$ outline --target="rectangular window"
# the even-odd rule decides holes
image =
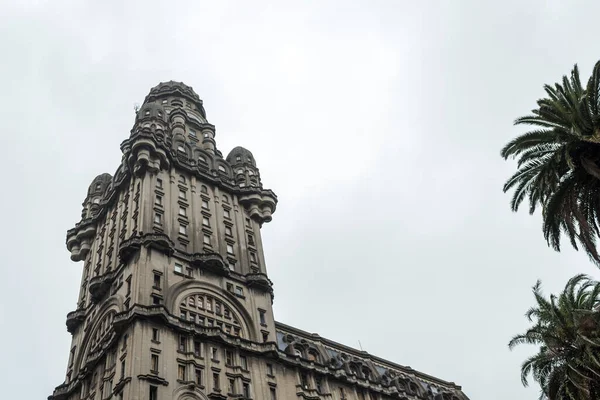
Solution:
[[[247,399],[250,398],[250,384],[246,382],[244,382],[243,385],[243,397]]]
[[[218,168],[219,171],[222,172],[226,172],[226,170],[224,166],[223,165],[219,165]]]
[[[162,205],[162,196],[158,195],[157,195],[155,200],[155,204],[158,205]]]
[[[233,233],[231,227],[227,226],[225,228],[225,234],[228,236],[233,236]]]
[[[243,296],[243,288],[239,286],[237,286],[236,285],[235,294],[239,296]]]
[[[158,389],[157,386],[152,386],[152,384],[149,388],[149,400],[158,400],[157,389]]]
[[[185,369],[186,369],[185,365],[178,364],[178,379],[184,381],[185,381]]]
[[[153,295],[152,297],[152,301],[153,305],[160,305],[161,303],[161,298],[159,296]]]
[[[342,399],[346,399],[345,394],[344,388],[340,388],[340,398]]]
[[[228,282],[226,285],[227,291],[232,292],[233,292],[233,284]]]
[[[228,381],[228,394],[235,394],[235,381],[233,378],[229,378]]]
[[[316,376],[315,379],[317,393],[322,393],[322,378],[320,376]]]
[[[217,315],[221,315],[221,303],[219,302],[215,302],[215,312]]]
[[[273,365],[269,363],[266,364],[267,370],[267,374],[271,376],[275,375],[273,373]]]
[[[193,313],[191,312],[190,311],[188,320],[191,322],[195,323],[196,316],[197,315]]]
[[[161,278],[160,274],[154,273],[154,277],[153,286],[154,288],[159,289],[161,288]]]
[[[211,356],[212,360],[218,360],[218,349],[216,347],[212,347],[211,350]]]
[[[185,336],[181,335],[179,338],[179,351],[185,352],[187,349],[187,339]]]
[[[152,331],[152,340],[155,341],[159,341],[159,330],[157,328],[153,328]]]
[[[155,373],[158,373],[159,363],[159,356],[156,354],[152,354],[151,357],[151,371]]]
[[[184,199],[186,199],[186,192],[182,190],[179,190],[179,198]]]
[[[226,209],[224,209],[224,217],[230,219],[230,211]]]
[[[179,182],[184,183],[186,183],[186,179],[184,175],[179,175]]]
[[[262,325],[266,325],[266,320],[265,316],[266,312],[263,310],[258,309],[259,313],[260,324]]]
[[[131,292],[131,281],[132,277],[130,276],[126,279],[127,289],[126,295],[129,296]]]
[[[227,252],[228,254],[232,254],[232,255],[234,254],[234,250],[232,245],[228,244],[227,245]]]
[[[195,131],[190,129],[189,131],[189,135],[192,137],[196,138],[197,136]]]
[[[184,216],[188,215],[187,214],[187,209],[185,207],[181,207],[180,205],[179,210],[179,215]]]
[[[201,204],[202,208],[208,210],[209,208],[209,204],[206,200],[202,200]]]
[[[276,391],[276,389],[272,387],[270,389],[270,400],[277,400]]]
[[[157,224],[161,224],[162,222],[161,214],[157,213],[155,213],[154,219],[154,223]]]
[[[183,235],[187,235],[187,227],[184,225],[180,225],[179,228],[179,234]]]
[[[120,379],[124,379],[125,373],[125,361],[124,359],[121,363],[121,368]]]
[[[198,357],[200,357],[201,351],[201,343],[198,341],[194,341],[194,355]]]
[[[247,357],[243,355],[240,355],[240,365],[244,370],[248,370],[248,366]]]
[[[234,271],[235,271],[235,263],[231,261],[229,261],[228,264],[229,270]]]
[[[262,332],[262,336],[263,340],[264,343],[268,342],[268,337],[269,333],[267,332]]]
[[[202,373],[202,369],[197,369],[195,370],[196,374],[196,384],[200,386],[203,386]]]
[[[157,180],[156,187],[159,188],[163,188],[162,179],[158,178]]]
[[[213,372],[213,389],[215,390],[219,390],[219,374],[215,372],[214,374]]]
[[[256,256],[254,252],[250,252],[250,256],[251,262],[256,263]]]
[[[183,265],[179,263],[175,263],[174,270],[177,273],[183,273]]]
[[[232,366],[233,364],[233,355],[232,351],[228,350],[225,350],[226,365],[228,366]]]
[[[247,236],[248,240],[248,244],[252,246],[254,246],[255,245],[254,240],[254,238],[252,234],[248,234]]]
[[[249,227],[251,224],[251,220],[248,218],[244,219],[246,220],[246,223]]]
[[[306,373],[305,372],[301,372],[300,375],[300,379],[301,387],[305,389],[309,388],[308,387],[308,377]]]
[[[205,234],[203,237],[203,243],[209,245],[211,244],[211,240],[210,236]]]
[[[205,226],[210,226],[210,223],[208,217],[203,217],[202,220],[202,224]]]

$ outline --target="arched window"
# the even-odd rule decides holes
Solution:
[[[177,148],[178,151],[184,153],[185,153],[185,150],[183,146],[181,145],[180,144]]]
[[[204,185],[202,185],[201,188],[201,193],[203,193],[207,194],[208,192],[207,187]]]
[[[98,198],[96,198],[93,200],[93,204],[98,204],[100,203],[100,199]]]
[[[223,165],[219,165],[218,168],[219,171],[222,172],[226,172],[226,170],[224,166]]]
[[[218,327],[228,334],[232,334],[238,336],[242,336],[242,331],[240,323],[235,314],[228,305],[217,299],[205,294],[193,294],[183,299],[180,304],[180,308],[179,312],[180,318],[196,323],[196,324],[211,327]]]
[[[315,350],[309,350],[308,355],[308,359],[311,361],[318,361],[318,356]]]
[[[225,195],[221,196],[223,197],[223,202],[225,203],[229,203],[228,197]]]
[[[206,163],[207,163],[207,161],[205,157],[201,155],[198,158],[199,162]]]

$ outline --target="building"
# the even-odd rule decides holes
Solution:
[[[67,314],[67,330],[73,335],[65,382],[55,389],[50,400],[94,399],[155,400],[255,399],[260,400],[292,399],[369,400],[399,399],[466,400],[459,386],[275,321],[272,310],[273,288],[267,274],[260,231],[262,224],[270,221],[278,203],[274,192],[263,188],[257,164],[251,152],[236,146],[225,159],[215,145],[215,127],[208,123],[202,101],[189,86],[171,81],[153,87],[138,111],[130,137],[121,144],[122,161],[114,176],[105,173],[93,179],[84,202],[81,221],[67,233],[66,243],[73,261],[84,261],[80,293],[76,310]]]

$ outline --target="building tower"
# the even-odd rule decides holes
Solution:
[[[294,399],[371,400],[392,398],[450,400],[467,399],[458,386],[274,321],[272,309],[273,291],[265,266],[260,229],[274,214],[278,197],[270,190],[264,189],[253,153],[241,147],[234,148],[225,159],[215,145],[215,127],[207,121],[203,103],[191,87],[172,81],[153,87],[139,109],[129,138],[121,144],[122,160],[114,175],[101,174],[92,181],[84,201],[81,221],[67,233],[67,246],[73,261],[83,261],[82,283],[76,310],[67,314],[66,326],[73,337],[65,382],[55,389],[49,400],[118,400]]]

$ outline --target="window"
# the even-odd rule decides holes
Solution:
[[[177,273],[183,273],[183,265],[179,263],[175,263],[174,267],[174,271]]]
[[[200,357],[201,351],[201,343],[198,341],[194,341],[194,355],[198,357]]]
[[[162,99],[162,104],[167,104],[168,100],[164,99],[163,101]]]
[[[250,256],[251,262],[257,263],[256,262],[256,256],[254,252],[250,252]]]
[[[152,354],[151,357],[151,371],[157,373],[158,373],[159,361],[159,356],[156,354]]]
[[[259,312],[260,324],[262,325],[266,325],[265,311],[260,309],[258,310]]]
[[[152,386],[152,384],[149,388],[149,400],[158,400],[157,391],[157,386]]]
[[[155,204],[160,206],[161,204],[162,206],[162,197],[163,196],[157,195],[155,200]]]
[[[154,219],[154,223],[157,224],[161,224],[162,218],[160,217],[162,217],[160,213],[155,213]]]
[[[189,131],[189,135],[192,137],[196,138],[197,136],[195,131],[191,129]]]
[[[247,236],[248,240],[248,244],[252,246],[254,246],[255,245],[254,240],[254,238],[252,234],[248,234]]]
[[[221,196],[223,197],[223,202],[225,203],[229,203],[228,197],[225,195]]]
[[[295,356],[301,357],[302,356],[302,352],[298,349],[295,349],[294,352]]]
[[[214,372],[213,375],[213,389],[215,390],[219,390],[219,373]]]
[[[205,132],[203,136],[206,138],[209,138],[210,136],[211,135],[207,132]]]
[[[187,235],[187,227],[184,225],[180,225],[179,228],[179,234],[183,235]]]
[[[262,336],[263,340],[264,343],[268,342],[268,337],[269,333],[267,332],[262,332]]]
[[[150,115],[150,111],[148,110],[146,110],[145,113],[146,116]]]
[[[184,184],[186,183],[186,179],[184,175],[179,175],[179,181],[180,183],[184,183]]]
[[[180,144],[177,148],[178,151],[182,153],[185,153],[185,150],[183,146],[181,145]]]
[[[250,387],[249,383],[245,382],[243,384],[243,397],[247,399],[250,398]]]
[[[124,379],[125,375],[125,360],[122,360],[121,364],[120,377],[121,380]]]
[[[207,201],[206,200],[202,200],[202,207],[203,209],[207,209],[207,210],[209,209],[209,205]]]
[[[315,379],[317,393],[322,393],[323,389],[322,384],[323,384],[321,376],[316,376]]]
[[[217,315],[221,315],[221,303],[216,301],[215,302],[215,312]]]
[[[342,399],[346,399],[345,394],[344,388],[339,388],[340,394],[340,398]]]
[[[206,308],[208,311],[212,311],[212,300],[209,298],[207,298],[206,303]]]
[[[232,292],[233,292],[233,284],[228,282],[226,285],[227,291]]]
[[[223,165],[219,165],[218,168],[219,171],[222,172],[226,172],[226,170],[224,166]]]
[[[198,157],[198,161],[202,163],[207,163],[207,161],[205,157],[201,155]]]
[[[186,369],[185,365],[178,364],[178,379],[184,381],[185,379],[185,369]]]
[[[300,375],[300,379],[301,387],[305,389],[306,389],[309,387],[308,384],[308,377],[306,373],[305,372],[301,372]]]
[[[270,400],[277,400],[276,391],[276,389],[272,387],[270,387]]]
[[[210,223],[208,217],[203,217],[202,222],[204,226],[210,226]]]
[[[185,319],[183,320],[187,319],[187,312],[185,311],[181,311],[180,314],[180,319]]]
[[[243,288],[240,286],[236,286],[235,293],[235,294],[239,296],[243,296]]]
[[[184,199],[186,199],[186,192],[182,190],[179,190],[179,198]]]
[[[314,350],[310,350],[308,353],[308,359],[311,361],[317,361],[317,355],[315,351]]]
[[[159,289],[161,288],[161,278],[160,274],[154,273],[154,276],[153,287]]]
[[[152,297],[152,301],[153,305],[160,305],[161,303],[161,298],[159,296],[153,295]]]
[[[236,160],[237,162],[241,162],[241,156],[236,156]]]
[[[210,236],[205,234],[203,238],[203,243],[208,245],[212,245],[211,244]]]
[[[228,381],[228,394],[235,394],[235,381],[233,378],[229,378]]]
[[[179,351],[184,352],[187,350],[187,339],[185,336],[181,335],[179,338]]]
[[[159,340],[159,330],[157,328],[153,328],[152,331],[152,340],[158,342]]]
[[[202,375],[202,369],[197,369],[195,370],[196,376],[196,384],[200,386],[203,386]]]
[[[272,376],[274,375],[273,370],[273,365],[269,363],[266,364],[267,370],[267,374]]]
[[[228,350],[225,350],[225,354],[226,364],[228,366],[232,366],[233,364],[233,355],[232,351]]]
[[[162,183],[162,179],[158,178],[157,181],[156,186],[157,188],[161,188],[163,187]]]
[[[218,349],[215,347],[211,347],[211,359],[214,360],[218,360]]]
[[[196,318],[196,314],[195,314],[191,312],[189,314],[188,320],[191,322],[195,323]]]
[[[227,318],[231,318],[230,311],[228,308],[224,308],[224,317]]]
[[[234,250],[232,245],[228,244],[227,245],[227,253],[230,254],[234,254]]]
[[[248,368],[248,366],[247,357],[243,355],[240,355],[240,367],[241,365],[242,369],[247,370]]]
[[[201,193],[205,193],[206,194],[208,193],[207,188],[205,185],[202,185],[201,188]]]
[[[225,234],[228,236],[233,236],[232,228],[228,226],[226,226],[225,229]]]
[[[230,213],[230,211],[226,209],[224,209],[224,217],[229,219],[231,218]]]
[[[229,261],[228,264],[229,269],[232,271],[236,270],[235,269],[235,262]]]
[[[251,220],[248,218],[246,218],[245,221],[246,221],[246,225],[250,226],[251,224]]]
[[[179,215],[183,216],[187,216],[187,208],[185,207],[181,207],[180,205],[179,210]]]
[[[96,198],[93,200],[93,204],[98,204],[100,203],[100,199],[98,198]]]

